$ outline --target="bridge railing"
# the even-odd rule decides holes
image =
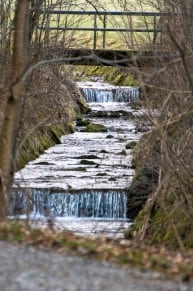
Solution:
[[[136,41],[137,37],[136,34],[143,36],[145,35],[149,36],[145,39],[148,39],[147,43],[154,43],[157,41],[157,37],[158,33],[162,31],[162,19],[165,14],[158,12],[150,12],[122,11],[69,11],[49,9],[40,12],[47,17],[48,21],[43,24],[38,26],[38,30],[44,31],[48,39],[50,33],[66,32],[68,31],[77,32],[92,33],[92,49],[97,50],[95,49],[100,48],[107,49],[107,42],[108,38],[107,33],[116,33],[123,36],[124,32],[125,33],[124,37],[127,45],[132,47],[135,46]],[[88,24],[86,21],[82,21],[83,18],[72,23],[64,20],[66,16],[79,17],[89,17],[90,20]],[[99,41],[98,33],[102,33],[102,40]],[[129,44],[127,39],[127,34],[129,34]]]

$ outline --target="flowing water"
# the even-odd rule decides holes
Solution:
[[[83,93],[85,97],[87,102],[127,102],[132,103],[139,99],[139,89],[134,87],[122,86],[116,86],[101,82],[92,82],[86,81],[88,82],[78,82],[77,84]]]
[[[87,117],[90,122],[105,125],[106,129],[104,132],[85,132],[85,126],[76,126],[76,132],[65,136],[61,136],[61,143],[50,148],[42,155],[37,159],[31,162],[23,169],[15,174],[13,197],[10,210],[12,215],[26,216],[26,212],[33,220],[38,219],[42,224],[48,216],[53,220],[55,227],[64,229],[71,230],[77,233],[92,234],[100,234],[119,237],[123,236],[123,232],[129,225],[129,213],[127,213],[127,202],[128,198],[127,191],[135,171],[131,167],[132,150],[126,148],[126,143],[138,140],[140,136],[135,130],[134,116],[139,113],[131,109],[130,104],[136,101],[139,97],[139,89],[130,87],[119,87],[97,82],[80,82],[78,84],[91,108],[91,113]]]

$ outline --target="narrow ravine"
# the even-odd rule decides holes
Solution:
[[[51,217],[55,223],[55,227],[71,230],[77,233],[92,234],[101,234],[115,237],[122,237],[125,228],[129,227],[129,213],[127,213],[127,203],[128,197],[127,192],[135,171],[131,168],[132,150],[127,148],[127,144],[131,142],[139,140],[140,134],[136,132],[135,123],[135,114],[140,114],[129,106],[139,98],[139,92],[137,88],[127,87],[119,87],[97,82],[84,82],[78,84],[91,108],[91,112],[80,121],[75,124],[76,132],[71,134],[61,137],[61,143],[50,148],[42,155],[37,159],[31,162],[23,169],[15,174],[15,178],[13,196],[11,207],[11,215],[19,215],[19,217],[25,217],[27,212],[33,220],[39,219],[42,224],[47,216]],[[103,125],[102,129],[96,132],[91,132],[90,127],[97,124]]]

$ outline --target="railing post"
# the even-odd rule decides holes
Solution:
[[[41,13],[46,13],[42,26],[38,26],[37,29],[40,29],[42,34],[46,35],[45,36],[44,45],[49,47],[49,41],[52,35],[52,31],[56,31],[55,36],[59,35],[59,31],[82,31],[86,32],[91,33],[91,38],[89,44],[95,51],[99,46],[98,41],[99,33],[101,37],[100,42],[100,47],[105,48],[108,43],[107,34],[110,32],[120,32],[125,39],[125,33],[128,33],[128,39],[126,39],[127,45],[130,40],[130,48],[136,49],[135,35],[145,33],[149,33],[150,36],[149,41],[152,45],[159,41],[161,41],[162,36],[163,24],[163,18],[164,14],[158,12],[128,11],[120,12],[122,11],[77,11],[49,10],[50,9],[43,11],[42,9]],[[64,16],[60,17],[60,14],[65,15],[88,15],[91,19],[91,26],[86,26],[86,27],[71,25],[73,26],[66,26],[62,20]],[[107,18],[109,16],[115,16],[115,15],[127,17],[127,23],[122,22],[127,26],[112,27],[108,27]],[[133,23],[133,17],[146,17],[151,17],[151,24],[150,28],[146,20],[146,27],[142,26],[138,26],[136,27]],[[52,15],[58,15],[58,21],[57,26],[52,26]],[[98,19],[98,15],[100,18],[97,24]]]
[[[131,48],[134,49],[134,44],[133,31],[131,30],[133,30],[132,15],[130,15],[129,18],[129,22],[130,34]]]
[[[93,46],[94,50],[96,50],[97,40],[97,15],[95,12],[94,17],[94,42]]]
[[[153,37],[153,43],[155,44],[156,43],[157,33],[157,22],[156,15],[154,15],[153,18],[153,26],[154,30]]]
[[[107,16],[105,13],[103,21],[103,30],[104,28],[103,35],[103,49],[105,49],[106,43],[106,20]]]

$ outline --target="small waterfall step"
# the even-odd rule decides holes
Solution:
[[[87,81],[89,82],[77,82],[77,86],[79,87],[88,103],[93,102],[125,102],[132,103],[136,102],[139,98],[139,88],[135,87],[125,86],[119,86],[111,85],[107,83],[99,82],[91,82]]]
[[[90,191],[81,191],[74,193],[66,193],[61,189],[37,189],[28,189],[28,195],[21,189],[16,192],[11,202],[10,209],[12,214],[15,215],[19,212],[25,214],[26,204],[28,208],[28,212],[33,213],[36,215],[41,216],[62,217],[91,218],[121,220],[127,220],[127,195],[126,191],[103,191],[99,190],[99,191],[94,190]]]

